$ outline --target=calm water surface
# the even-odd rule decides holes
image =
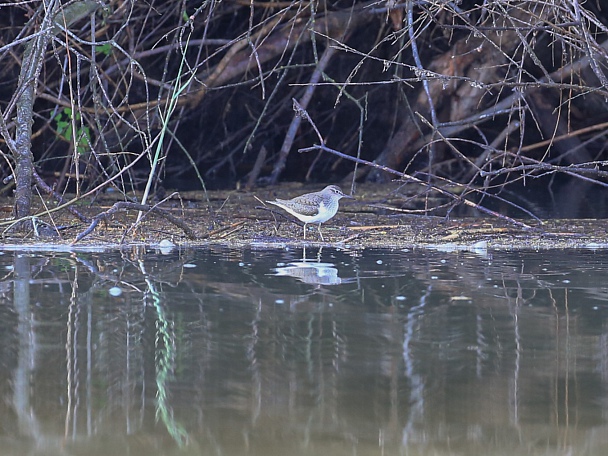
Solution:
[[[162,455],[607,455],[608,451],[608,253],[567,251],[503,253],[364,250],[203,250],[166,254],[138,249],[111,253],[0,254],[0,341],[0,405],[0,455]]]

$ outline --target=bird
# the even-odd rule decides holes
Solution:
[[[304,241],[306,238],[306,228],[307,224],[312,223],[318,224],[318,229],[321,241],[325,242],[321,232],[321,224],[334,217],[338,210],[339,206],[339,199],[344,198],[354,199],[353,197],[343,193],[341,189],[335,185],[329,185],[319,192],[307,193],[289,200],[279,199],[278,198],[274,201],[265,201],[268,203],[280,207],[304,223]]]

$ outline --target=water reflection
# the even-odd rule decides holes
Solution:
[[[277,268],[274,269],[276,276],[286,276],[295,278],[307,284],[328,285],[337,285],[348,282],[354,279],[344,279],[338,276],[338,270],[333,263],[322,262],[321,258],[323,247],[318,249],[316,259],[310,259],[306,257],[306,248],[303,249],[303,258],[299,261],[292,261],[287,264],[279,263]]]
[[[338,271],[332,263],[314,263],[303,261],[291,262],[285,266],[277,267],[275,270],[277,276],[287,276],[296,278],[301,281],[308,284],[329,285],[338,285],[347,282],[338,276]]]
[[[531,454],[604,455],[608,449],[608,298],[608,254],[585,252],[501,253],[326,250],[322,251],[206,250],[170,254],[136,249],[111,253],[33,254],[7,253],[0,255],[1,343],[0,348],[1,386],[5,399],[0,416],[3,431],[0,454],[165,454],[169,453],[234,455]]]

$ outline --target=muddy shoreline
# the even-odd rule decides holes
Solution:
[[[64,209],[44,216],[42,207],[38,207],[39,221],[59,228],[59,234],[50,236],[9,232],[10,218],[2,220],[5,230],[1,241],[3,249],[20,250],[105,250],[139,245],[157,247],[162,244],[184,248],[220,245],[232,248],[281,248],[311,246],[329,246],[352,249],[375,248],[462,250],[608,249],[608,237],[605,220],[549,220],[517,219],[517,223],[494,217],[457,217],[452,218],[407,214],[397,207],[393,210],[379,192],[370,191],[357,195],[355,200],[342,201],[339,213],[321,227],[325,241],[321,243],[315,226],[309,226],[307,240],[303,239],[302,225],[292,217],[264,203],[267,199],[274,199],[277,195],[293,197],[312,188],[294,185],[251,192],[239,191],[195,192],[176,194],[158,206],[183,222],[191,229],[188,237],[183,229],[155,213],[147,213],[139,224],[135,224],[138,214],[137,210],[119,210],[101,222],[82,240],[74,242],[89,226]],[[77,207],[85,215],[92,217],[112,207],[119,196],[104,195],[91,203],[84,202]],[[2,202],[5,208],[11,205],[10,198]],[[52,202],[46,201],[46,207],[52,207]]]

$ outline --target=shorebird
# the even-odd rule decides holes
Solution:
[[[341,189],[335,185],[329,185],[319,192],[307,193],[289,200],[278,199],[266,202],[280,207],[288,212],[304,223],[304,239],[306,239],[306,226],[310,223],[317,223],[320,237],[324,243],[324,240],[321,231],[321,224],[334,217],[338,210],[339,206],[339,199],[344,198],[354,199],[353,197],[343,193]]]

